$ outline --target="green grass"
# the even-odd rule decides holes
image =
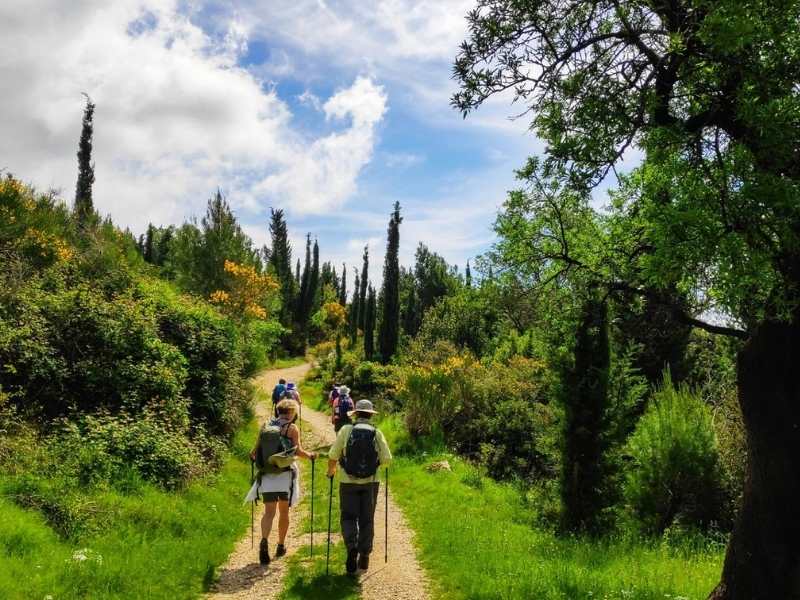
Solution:
[[[298,366],[304,364],[309,361],[303,356],[298,356],[292,357],[279,358],[267,364],[265,368],[270,370],[277,369],[283,369]]]
[[[584,598],[605,599],[704,599],[717,582],[721,569],[722,549],[715,544],[675,545],[637,540],[597,540],[558,537],[535,526],[531,508],[525,506],[520,493],[511,485],[497,483],[483,476],[472,467],[451,455],[430,455],[416,459],[399,458],[392,469],[390,492],[400,504],[416,535],[421,560],[435,583],[434,597],[452,599],[487,599],[534,598],[543,600]],[[447,458],[453,472],[428,473],[424,467],[427,463]]]
[[[342,541],[331,545],[329,576],[325,575],[329,505],[329,497],[332,501],[331,508],[331,532],[336,533],[340,532],[339,515],[338,482],[334,481],[331,495],[330,480],[325,476],[327,467],[327,458],[323,456],[315,461],[314,510],[314,550],[312,559],[310,545],[302,546],[289,560],[289,564],[280,598],[285,599],[323,600],[354,599],[359,597],[357,580],[345,574],[344,565],[346,554]],[[311,477],[310,464],[305,462],[303,474],[304,495],[300,505],[303,516],[301,531],[305,533],[311,533]],[[321,453],[327,453],[327,448],[320,448]]]
[[[179,492],[168,492],[143,482],[125,491],[109,488],[83,492],[81,499],[83,514],[89,514],[100,526],[86,528],[86,533],[75,536],[58,536],[38,510],[19,508],[7,494],[15,485],[10,477],[0,477],[0,599],[44,598],[49,595],[56,599],[87,598],[196,598],[213,582],[215,567],[223,563],[248,525],[250,511],[242,503],[250,473],[247,452],[255,435],[255,424],[251,423],[235,439],[230,458],[216,477],[194,484]],[[77,552],[87,547],[86,560],[76,560]]]

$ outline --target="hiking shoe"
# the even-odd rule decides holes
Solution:
[[[368,570],[369,566],[369,554],[360,554],[358,561],[358,568],[364,571]]]
[[[348,550],[346,565],[346,570],[347,574],[355,574],[357,569],[357,564],[358,552],[356,549]]]
[[[275,556],[276,558],[284,556],[286,553],[286,548],[284,544],[278,544],[276,548]]]
[[[268,542],[266,538],[262,538],[260,543],[259,552],[259,561],[261,565],[268,565],[270,562],[270,558],[268,550]]]

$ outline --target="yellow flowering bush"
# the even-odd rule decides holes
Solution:
[[[228,290],[215,290],[210,296],[210,301],[218,305],[233,318],[241,320],[252,318],[264,320],[268,317],[267,307],[271,302],[279,288],[279,284],[275,278],[265,273],[258,273],[253,266],[239,264],[232,261],[226,260],[224,264],[224,270],[228,277]]]

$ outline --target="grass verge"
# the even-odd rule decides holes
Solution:
[[[183,491],[169,492],[146,483],[128,484],[123,491],[112,486],[83,491],[79,498],[81,511],[103,526],[87,529],[84,535],[65,537],[57,535],[39,511],[21,508],[12,502],[8,492],[20,483],[0,475],[0,597],[5,599],[42,598],[64,599],[91,598],[196,598],[213,582],[215,568],[224,562],[248,524],[249,512],[242,504],[250,474],[248,451],[257,430],[253,421],[235,437],[228,460],[217,476],[194,483]]]
[[[398,459],[392,470],[392,492],[415,532],[421,561],[435,583],[434,597],[450,599],[488,599],[535,598],[543,600],[584,598],[632,600],[692,600],[705,598],[718,580],[724,553],[719,545],[706,542],[649,542],[640,540],[563,538],[535,526],[531,508],[525,506],[520,493],[513,486],[495,482],[452,455],[442,454]],[[424,467],[431,462],[447,459],[453,471],[428,472]]]

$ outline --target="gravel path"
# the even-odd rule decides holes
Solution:
[[[367,600],[424,600],[428,598],[428,581],[416,558],[412,534],[390,493],[388,509],[389,529],[389,561],[384,564],[384,549],[385,489],[382,481],[379,503],[376,513],[376,537],[369,571],[360,575],[361,597]],[[257,560],[257,548],[251,549],[249,532],[238,544],[220,574],[219,580],[207,598],[215,600],[230,599],[257,599],[264,600],[277,598],[282,589],[287,560],[283,559],[273,561],[268,567],[261,567]],[[304,406],[302,418],[309,427],[304,427],[304,437],[313,437],[315,442],[306,447],[325,446],[333,443],[335,435],[328,416]],[[291,368],[267,371],[255,379],[253,383],[270,391],[280,377],[299,382],[311,367],[307,364]],[[309,541],[299,533],[300,515],[293,512],[287,541],[287,548],[289,556]],[[270,407],[261,402],[256,409],[257,418],[264,420],[269,415]],[[256,538],[260,538],[256,522]],[[302,471],[303,461],[299,461]]]

